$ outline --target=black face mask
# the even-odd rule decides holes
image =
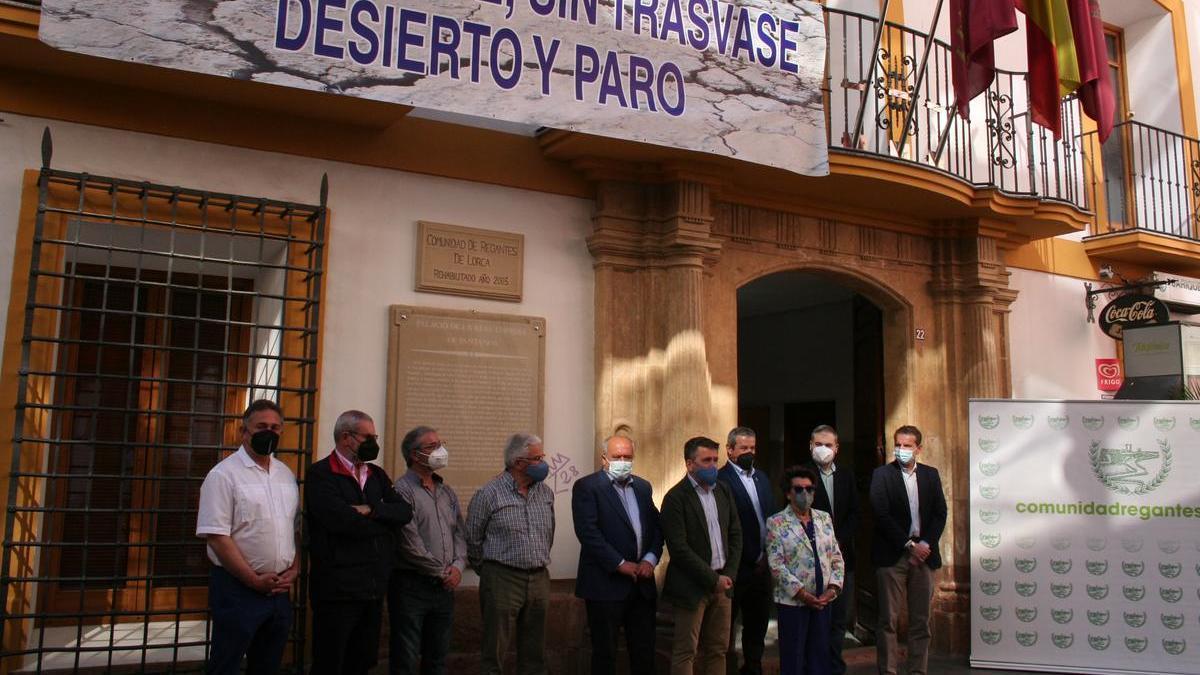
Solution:
[[[377,458],[380,452],[380,448],[377,442],[374,438],[367,438],[359,444],[356,454],[359,460],[363,462],[369,462]]]
[[[264,429],[252,434],[250,441],[250,448],[257,454],[261,456],[266,456],[272,454],[276,449],[280,438],[278,434],[268,429]]]
[[[750,471],[753,467],[755,459],[753,453],[748,452],[736,457],[735,464],[744,471]]]

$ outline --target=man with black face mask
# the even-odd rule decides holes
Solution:
[[[728,460],[719,472],[719,479],[731,490],[740,521],[742,541],[741,558],[733,590],[727,670],[729,674],[756,675],[761,673],[765,639],[772,601],[770,576],[765,553],[765,521],[778,511],[769,479],[764,471],[756,465],[756,435],[753,429],[740,426],[729,431],[726,448]],[[739,671],[737,653],[734,648],[737,627],[741,623],[743,665]]]
[[[213,564],[210,574],[209,598],[212,620],[212,645],[207,664],[207,673],[240,673],[243,656],[249,673],[277,673],[293,618],[289,592],[299,570],[299,557],[296,553],[296,517],[300,501],[295,476],[286,465],[271,456],[278,446],[283,425],[282,409],[271,400],[258,400],[251,403],[242,417],[242,447],[212,468],[201,485],[196,534],[206,538],[208,557]]]
[[[379,446],[373,419],[361,411],[353,410],[341,413],[334,426],[335,449],[328,456],[310,466],[306,487],[306,516],[309,527],[312,570],[309,593],[313,609],[313,673],[333,675],[365,675],[377,661],[383,604],[401,527],[412,519],[412,507],[397,493],[383,468],[370,462],[378,457]]]

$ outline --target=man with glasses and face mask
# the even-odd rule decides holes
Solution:
[[[419,426],[407,432],[401,443],[401,452],[409,470],[395,482],[396,491],[413,507],[413,520],[404,526],[401,534],[397,567],[392,574],[388,592],[388,607],[390,628],[389,672],[394,675],[420,672],[424,675],[445,674],[454,604],[454,589],[459,585],[467,560],[467,551],[463,520],[457,495],[437,472],[448,466],[449,455],[436,430],[425,426]]]
[[[213,564],[210,575],[209,600],[212,618],[212,646],[207,663],[207,673],[239,673],[244,655],[249,673],[277,673],[293,618],[289,592],[299,570],[299,557],[296,553],[296,531],[299,496],[295,477],[286,465],[272,456],[278,445],[283,427],[282,409],[271,400],[258,400],[250,404],[242,418],[242,447],[212,468],[201,486],[196,535],[206,537],[208,557]]]
[[[379,456],[379,444],[373,419],[359,410],[342,412],[334,426],[335,449],[328,456],[310,466],[306,484],[306,514],[309,527],[311,560],[310,597],[313,609],[313,673],[333,675],[365,675],[377,660],[383,606],[401,526],[412,520],[412,508],[395,490],[384,468],[370,462]]]
[[[555,530],[554,493],[543,482],[549,473],[541,439],[532,434],[518,433],[509,438],[504,453],[505,471],[481,487],[470,500],[466,528],[468,558],[481,577],[479,590],[483,628],[481,647],[481,672],[490,675],[501,673],[510,642],[516,639],[518,672],[524,675],[544,675],[546,671],[544,652],[546,614],[549,606],[550,580],[547,568]]]
[[[611,436],[601,445],[603,468],[576,481],[572,491],[572,509],[575,531],[581,545],[576,584],[576,595],[585,600],[592,645],[591,674],[597,675],[615,674],[618,637],[623,626],[632,674],[653,673],[655,657],[655,619],[657,590],[653,571],[662,553],[663,544],[658,511],[653,502],[653,488],[648,481],[633,475],[634,441],[622,436]]]

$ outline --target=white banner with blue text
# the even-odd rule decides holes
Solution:
[[[813,0],[218,0],[43,0],[39,39],[56,48],[101,57],[277,85],[328,92],[541,127],[550,127],[731,157],[807,175],[829,173],[821,85],[827,49],[821,6]]]

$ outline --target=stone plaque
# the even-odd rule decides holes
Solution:
[[[503,469],[503,446],[513,432],[542,433],[546,320],[539,318],[396,305],[391,307],[389,345],[385,467],[392,476],[402,475],[406,469],[400,446],[404,433],[418,425],[434,426],[449,451],[449,466],[440,473],[456,491],[465,509],[475,491]]]
[[[416,290],[515,301],[522,300],[524,236],[520,234],[478,229],[424,221],[419,221],[416,272]]]

